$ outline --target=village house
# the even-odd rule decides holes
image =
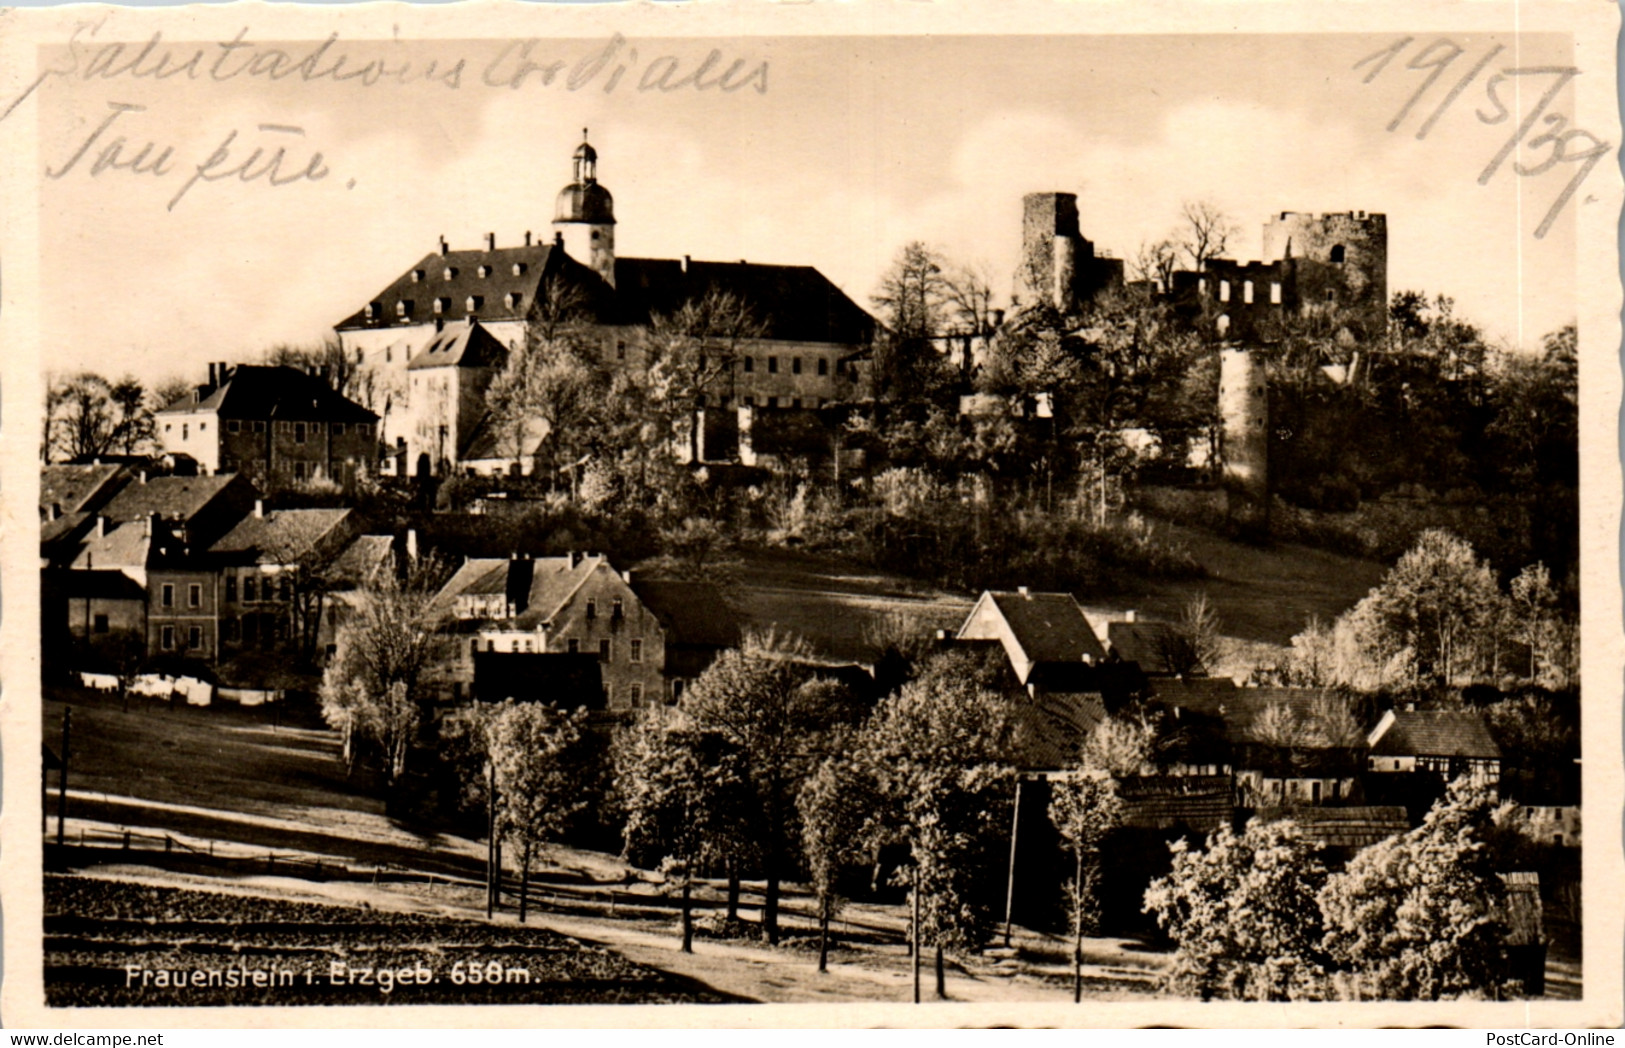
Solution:
[[[89,463],[85,464],[47,464],[41,468],[39,498],[41,523],[95,512],[110,500],[127,478],[128,472],[125,467],[115,464]]]
[[[482,420],[471,392],[490,380],[494,349],[522,352],[537,311],[573,302],[588,324],[602,361],[614,368],[648,368],[654,323],[713,293],[730,297],[749,311],[751,324],[706,332],[718,355],[707,364],[712,380],[693,406],[692,430],[682,442],[688,459],[732,459],[737,453],[737,429],[757,410],[809,410],[867,395],[866,371],[876,327],[874,319],[817,270],[808,266],[617,257],[613,198],[597,177],[598,152],[584,140],[574,154],[574,178],[556,198],[551,242],[525,233],[522,244],[498,247],[495,234],[487,234],[482,249],[454,249],[442,238],[437,249],[416,262],[335,328],[342,348],[357,369],[357,396],[382,418],[382,437],[398,467],[418,473],[525,471],[541,432],[525,434],[520,448],[506,448]],[[458,358],[435,363],[431,349],[469,329],[485,331],[472,367],[460,363],[467,347],[440,355]],[[703,421],[701,412],[724,419]]]
[[[208,550],[209,561],[218,571],[221,645],[227,653],[256,649],[279,649],[295,638],[296,614],[320,614],[320,602],[324,600],[322,574],[355,534],[356,522],[351,509],[266,509],[262,500],[256,500],[253,510]],[[320,621],[308,625],[319,630]],[[319,634],[313,631],[312,644]]]
[[[1391,709],[1384,713],[1369,735],[1368,771],[1374,776],[1393,776],[1417,773],[1435,776],[1444,784],[1464,776],[1477,786],[1494,787],[1499,783],[1501,751],[1480,715],[1472,711]]]
[[[239,474],[219,474],[207,476],[149,476],[143,471],[126,483],[100,512],[112,522],[127,522],[155,516],[167,523],[190,551],[202,551],[227,532],[251,511],[259,494],[251,482]]]
[[[600,666],[604,708],[618,712],[665,702],[666,631],[656,616],[643,604],[625,576],[614,569],[606,556],[574,552],[554,557],[471,558],[463,564],[442,589],[437,599],[457,641],[456,657],[449,673],[454,699],[471,694],[476,652],[595,654]]]
[[[322,377],[288,366],[231,365],[211,362],[208,380],[160,410],[155,417],[158,443],[167,454],[194,464],[199,475],[241,472],[263,491],[277,491],[325,479],[351,491],[358,477],[371,473],[377,456],[377,415],[339,394]]]

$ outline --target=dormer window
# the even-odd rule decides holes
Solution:
[[[433,307],[433,312],[437,315],[443,314],[450,306],[450,298],[438,297],[434,300]]]
[[[458,273],[456,268],[448,266],[443,271],[443,279],[447,281],[455,279]]]
[[[475,312],[481,309],[483,305],[483,296],[475,295],[470,295],[466,301],[466,308],[468,312]]]
[[[505,307],[511,310],[517,310],[521,305],[523,301],[523,295],[518,292],[511,292],[504,296]]]
[[[413,311],[413,301],[403,299],[397,301],[396,310],[397,317],[408,317],[412,315]]]
[[[419,269],[413,269],[411,276],[411,280],[414,284],[422,281],[426,278],[426,274],[425,270]]]
[[[478,268],[477,272],[479,278],[483,279],[489,277],[492,271],[492,266],[482,264]]]
[[[512,275],[517,277],[523,275],[526,271],[527,267],[526,263],[520,262],[515,262],[512,267]]]
[[[366,305],[364,314],[366,319],[376,319],[380,311],[378,303],[374,302]]]

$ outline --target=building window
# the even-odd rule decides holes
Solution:
[[[306,441],[307,430],[305,422],[296,422],[293,424],[294,442],[297,444],[304,444]]]
[[[333,436],[343,436],[346,431],[346,424],[342,423],[334,423],[332,428]]]
[[[173,607],[174,603],[174,586],[171,584],[163,584],[161,591],[161,605],[166,608]]]
[[[801,398],[797,397],[791,399],[791,407],[798,409],[802,406]]]
[[[1222,302],[1228,302],[1230,299],[1230,284],[1228,280],[1221,280],[1219,283],[1219,300]]]
[[[1280,282],[1276,281],[1271,281],[1270,298],[1271,303],[1278,305],[1282,303],[1282,286]]]
[[[377,318],[378,310],[378,303],[368,303],[364,312],[365,319],[371,320]]]
[[[640,639],[634,639],[630,640],[629,661],[634,664],[642,663],[642,655],[643,641]]]
[[[505,295],[504,300],[505,306],[510,310],[516,310],[523,304],[523,294],[516,292],[511,292]]]
[[[1252,281],[1248,280],[1243,282],[1243,302],[1247,304],[1253,303],[1254,299],[1254,285]]]
[[[183,423],[181,436],[183,441],[189,438],[189,426]]]
[[[201,422],[197,425],[200,433],[206,431],[207,426],[206,422]]]
[[[443,274],[443,279],[447,281],[455,279],[458,273],[458,271],[455,267],[444,267]]]
[[[743,372],[750,373],[754,371],[754,358],[750,356],[745,356],[743,359]]]
[[[768,406],[775,409],[780,407],[780,397],[776,396],[768,397]]]
[[[96,614],[93,620],[93,632],[97,634],[105,634],[109,632],[109,617],[105,614]]]
[[[1330,262],[1336,264],[1344,263],[1345,259],[1345,249],[1344,245],[1339,244],[1333,246],[1330,253]]]
[[[774,374],[778,373],[778,358],[775,356],[769,356],[767,359],[769,373]]]
[[[526,263],[520,262],[515,262],[512,267],[512,275],[517,277],[523,275],[527,268]]]
[[[752,395],[745,395],[742,399],[744,407],[755,407],[755,397]]]
[[[407,317],[411,316],[414,310],[414,305],[412,300],[408,300],[403,299],[397,301],[396,310],[397,317]]]
[[[481,264],[478,268],[477,273],[478,277],[482,279],[488,278],[492,271],[490,266]]]
[[[225,580],[225,598],[227,602],[235,602],[237,598],[237,580],[235,576],[228,575]]]
[[[243,584],[243,598],[245,603],[252,603],[257,601],[257,582],[255,578],[251,576],[244,579]]]
[[[828,359],[820,357],[817,363],[817,374],[820,376],[827,376],[829,370],[828,363]]]
[[[1336,298],[1335,289],[1331,288],[1327,288],[1325,297],[1328,302],[1335,302]]]
[[[229,433],[240,433],[240,420],[233,419],[227,421],[227,429]]]
[[[598,657],[601,663],[609,663],[612,659],[612,642],[608,639],[602,639],[599,643]]]
[[[578,654],[580,649],[580,643],[578,639],[572,638],[567,641],[567,652],[570,654]]]
[[[624,607],[622,599],[617,598],[612,601],[612,619],[618,620],[624,618]]]
[[[434,314],[439,315],[443,314],[450,306],[450,299],[445,297],[438,297],[433,300],[433,310]]]
[[[799,375],[802,373],[802,360],[799,356],[792,358],[792,374]]]
[[[586,602],[585,614],[587,619],[591,620],[596,618],[596,599],[589,598]]]
[[[413,283],[422,282],[426,276],[425,270],[420,269],[416,269],[412,271],[411,279]]]
[[[470,295],[466,301],[466,308],[468,312],[473,312],[477,311],[483,307],[483,296],[477,295]]]
[[[479,650],[479,640],[476,636],[471,642],[471,654],[477,654]]]
[[[175,631],[173,626],[166,625],[161,628],[161,648],[166,651],[170,651],[174,650],[175,644]]]
[[[199,650],[202,646],[202,632],[200,627],[193,626],[188,628],[188,647],[193,650]]]
[[[201,607],[201,584],[190,584],[188,587],[188,606],[191,608],[197,608]]]
[[[307,464],[302,462],[296,462],[293,467],[294,478],[301,481],[307,479]]]
[[[643,684],[635,682],[630,685],[630,690],[629,694],[631,704],[635,706],[640,705],[643,699]]]
[[[266,423],[262,420],[255,420],[252,424],[252,431],[255,433],[264,433]]]

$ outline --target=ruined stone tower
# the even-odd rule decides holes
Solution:
[[[1122,284],[1123,268],[1121,260],[1097,256],[1094,244],[1081,235],[1076,194],[1044,191],[1023,196],[1022,251],[1016,275],[1015,301],[1024,308],[1046,303],[1064,315],[1073,314],[1103,288]]]
[[[1382,339],[1387,326],[1387,234],[1385,214],[1356,212],[1317,214],[1287,211],[1270,216],[1263,229],[1263,251],[1266,262],[1293,260],[1293,292],[1298,312],[1321,311],[1334,312],[1358,340]]]
[[[1268,426],[1268,399],[1265,365],[1260,355],[1250,349],[1227,346],[1220,350],[1219,410],[1222,421],[1221,439],[1222,485],[1226,498],[1226,512],[1229,522],[1243,533],[1258,538],[1267,537],[1269,529]]]

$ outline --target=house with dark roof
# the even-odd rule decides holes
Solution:
[[[1105,622],[1103,642],[1108,652],[1125,661],[1136,663],[1148,677],[1167,677],[1183,675],[1202,675],[1206,670],[1198,664],[1194,667],[1184,664],[1193,660],[1184,657],[1188,648],[1170,623],[1142,620],[1131,610],[1123,618]]]
[[[1375,777],[1419,773],[1436,777],[1444,783],[1466,775],[1475,785],[1496,787],[1500,776],[1501,751],[1478,712],[1463,710],[1391,710],[1385,712],[1369,735],[1368,771]]]
[[[117,571],[145,594],[145,606],[140,616],[142,636],[148,653],[178,655],[214,661],[218,656],[216,581],[214,573],[194,555],[173,527],[157,513],[116,524],[103,515],[96,515],[94,527],[81,541],[71,563],[72,573]],[[110,611],[105,625],[91,614],[91,635],[105,634],[115,618],[130,626],[135,618],[127,597],[117,615]],[[71,620],[79,612],[71,605],[66,612]],[[66,579],[69,588],[81,586],[76,580]]]
[[[356,520],[351,509],[265,509],[262,501],[256,501],[253,511],[208,549],[209,560],[218,572],[221,645],[226,651],[276,648],[293,639],[300,626],[310,631],[309,642],[314,645],[319,634],[328,570],[356,533]]]
[[[679,700],[685,687],[699,676],[725,651],[739,646],[741,638],[740,618],[719,588],[710,582],[673,580],[644,580],[634,578],[631,584],[634,593],[659,622],[664,632],[664,673],[670,702]]]
[[[124,467],[114,464],[49,464],[41,467],[39,498],[41,522],[54,521],[65,516],[94,513],[110,500],[129,475]]]
[[[111,521],[123,523],[156,516],[170,526],[186,546],[195,551],[203,550],[230,530],[252,510],[259,493],[250,481],[240,474],[218,474],[206,476],[148,476],[143,472],[125,485],[100,512]]]
[[[624,711],[668,701],[665,677],[667,628],[642,601],[622,573],[616,571],[605,555],[574,552],[561,556],[470,560],[460,567],[436,598],[456,641],[457,657],[449,671],[453,697],[464,697],[473,685],[475,655],[484,652],[586,654],[598,658],[606,710]]]
[[[157,440],[167,454],[193,459],[200,474],[243,473],[263,491],[281,490],[325,479],[351,490],[357,478],[372,471],[378,455],[377,415],[334,390],[321,376],[288,366],[231,365],[211,362],[208,379],[159,411],[156,416]]]
[[[657,322],[715,294],[747,308],[751,323],[705,332],[708,381],[691,406],[693,425],[682,444],[691,458],[736,452],[738,442],[700,421],[702,411],[736,418],[740,411],[812,409],[869,395],[866,379],[877,322],[815,267],[747,262],[616,257],[614,199],[597,177],[597,149],[584,140],[573,154],[573,178],[555,198],[551,241],[525,232],[522,244],[500,247],[491,232],[480,249],[453,249],[445,239],[335,327],[342,349],[359,370],[358,397],[382,418],[384,440],[392,449],[404,445],[407,467],[462,472],[474,461],[484,470],[508,472],[489,432],[477,445],[479,418],[470,418],[442,443],[437,421],[419,436],[425,412],[438,412],[428,378],[410,372],[448,330],[476,324],[509,354],[525,350],[528,326],[542,311],[569,306],[587,326],[602,361],[615,368],[648,368],[654,356],[651,334]],[[463,375],[459,382],[477,386],[480,375]]]
[[[956,635],[956,640],[984,640],[1000,642],[1021,685],[1028,686],[1035,669],[1046,664],[1074,664],[1097,665],[1105,661],[1105,651],[1083,609],[1069,593],[1035,593],[1022,586],[1015,591],[984,591]]]

